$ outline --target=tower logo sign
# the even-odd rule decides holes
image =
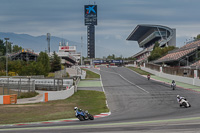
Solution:
[[[86,14],[90,14],[92,12],[96,14],[96,12],[94,8],[95,6],[90,7],[92,6],[88,6],[88,8],[86,8]]]
[[[97,5],[85,5],[84,9],[85,11],[85,25],[97,25]]]

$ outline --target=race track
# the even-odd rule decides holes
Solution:
[[[114,68],[101,68],[100,72],[102,80],[104,90],[106,95],[109,108],[111,112],[110,116],[103,118],[96,119],[93,121],[86,121],[82,122],[78,121],[65,123],[48,124],[38,125],[34,125],[14,127],[1,127],[0,132],[19,132],[24,133],[26,132],[51,133],[60,132],[58,133],[73,132],[107,132],[111,133],[118,132],[181,132],[196,132],[200,131],[200,94],[197,92],[184,89],[180,88],[176,88],[176,90],[172,90],[169,85],[158,82],[152,80],[148,81],[145,77],[139,75],[127,68],[121,67]],[[176,94],[186,97],[193,107],[190,108],[180,108],[176,100]]]

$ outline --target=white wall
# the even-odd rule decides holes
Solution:
[[[74,87],[73,85],[70,89],[61,91],[48,91],[48,101],[54,100],[65,99],[73,95],[74,93]]]
[[[180,76],[172,75],[161,72],[157,72],[159,71],[148,69],[150,68],[141,67],[142,70],[149,72],[157,76],[172,80],[175,79],[173,80],[177,81],[193,85],[200,86],[200,79],[196,78],[192,78]]]
[[[3,95],[1,95],[0,98],[0,104],[3,104]]]

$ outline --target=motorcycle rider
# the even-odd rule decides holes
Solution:
[[[150,74],[148,74],[147,77],[148,81],[150,78]]]
[[[88,112],[78,108],[79,107],[74,107],[75,112],[78,111],[79,112],[83,112],[86,118],[87,117],[89,116],[87,114]]]
[[[175,80],[172,80],[171,86],[171,88],[173,84],[176,86]]]
[[[185,97],[180,97],[182,96],[177,95],[177,101],[180,105],[181,107],[181,100],[183,99],[187,101]]]
[[[76,111],[80,111],[78,112],[83,111],[77,107],[74,107],[75,112]]]

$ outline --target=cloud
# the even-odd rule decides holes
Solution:
[[[183,38],[187,38],[191,36],[195,36],[199,34],[200,28],[199,22],[200,18],[198,17],[200,1],[198,0],[168,0],[166,1],[158,0],[102,0],[100,1],[96,1],[98,10],[98,24],[95,28],[97,45],[107,45],[113,43],[118,46],[122,51],[122,48],[129,49],[133,48],[133,49],[125,52],[130,55],[139,52],[140,49],[136,42],[130,42],[126,41],[127,37],[138,24],[158,24],[167,26],[172,28],[176,28],[177,34],[177,41],[179,45],[183,42]],[[85,0],[36,0],[16,0],[18,1],[10,0],[1,0],[0,9],[0,31],[5,32],[25,33],[36,36],[44,34],[48,32],[55,36],[63,37],[75,41],[80,41],[80,36],[84,36],[85,39],[87,35],[86,28],[84,24],[84,5],[89,4],[89,2]],[[116,46],[111,49],[118,51],[117,53],[121,52]],[[90,4],[94,4],[94,0],[90,3]],[[134,47],[131,44],[134,43]],[[123,47],[121,46],[126,45]]]

